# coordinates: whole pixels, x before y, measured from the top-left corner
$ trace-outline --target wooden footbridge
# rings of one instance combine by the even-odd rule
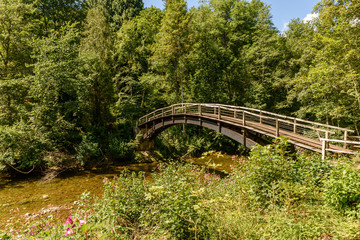
[[[324,159],[327,152],[347,154],[360,154],[357,150],[360,150],[360,137],[354,136],[350,136],[355,131],[348,129],[309,121],[277,114],[260,110],[250,108],[235,106],[215,104],[186,103],[182,104],[177,104],[154,111],[140,118],[137,124],[138,129],[142,132],[144,140],[153,138],[167,128],[174,125],[183,124],[190,124],[205,127],[221,133],[250,148],[257,143],[263,145],[269,143],[268,139],[283,136],[287,137],[292,144],[302,148],[321,153]]]

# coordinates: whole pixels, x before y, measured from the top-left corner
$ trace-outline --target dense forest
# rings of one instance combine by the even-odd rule
[[[166,0],[164,11],[153,7],[145,9],[142,0],[60,0],[56,1],[38,0],[0,0],[0,171],[9,171],[15,169],[26,172],[39,167],[43,168],[71,164],[87,165],[96,158],[106,162],[131,158],[133,133],[132,129],[140,116],[157,108],[180,102],[222,103],[257,108],[354,129],[359,134],[360,116],[360,0],[321,0],[312,11],[317,17],[308,22],[297,19],[292,20],[284,33],[274,27],[269,6],[259,0],[206,0],[197,8],[188,8],[185,0]]]

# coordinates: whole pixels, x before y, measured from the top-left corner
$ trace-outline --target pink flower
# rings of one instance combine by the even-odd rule
[[[73,224],[72,216],[68,217],[65,223],[66,224],[71,223],[69,224]]]
[[[105,183],[107,179],[107,178],[104,177],[103,179],[103,183]]]
[[[115,185],[112,185],[112,188],[115,189]]]
[[[68,236],[73,234],[74,232],[73,231],[70,227],[66,229],[65,237],[66,236]]]
[[[110,232],[113,233],[114,232],[112,228]]]
[[[82,225],[87,223],[86,220],[79,220],[79,226],[83,226]]]
[[[229,177],[229,182],[232,184],[234,184],[233,180],[230,178]]]

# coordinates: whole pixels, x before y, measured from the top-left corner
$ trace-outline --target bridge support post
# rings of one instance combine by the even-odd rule
[[[260,115],[259,119],[259,123],[262,124],[262,111],[260,111],[260,112],[259,116]]]
[[[326,141],[324,140],[322,140],[322,160],[325,160],[326,154]]]
[[[346,142],[348,139],[348,131],[345,131],[344,134],[344,142],[345,140],[344,144],[344,148],[347,148],[347,143]]]
[[[243,138],[242,145],[246,146],[246,137],[247,133],[246,129],[243,129]]]
[[[278,139],[279,135],[279,122],[277,118],[276,121],[276,133],[275,135]]]
[[[202,107],[200,103],[198,106],[198,111],[200,116],[202,116]]]
[[[242,118],[243,122],[243,126],[246,126],[246,114],[244,110],[243,112],[243,120]]]
[[[296,135],[297,132],[297,120],[298,119],[294,118],[293,131]]]
[[[328,147],[329,149],[330,143],[329,141],[325,141],[325,146],[326,150]],[[325,139],[329,139],[329,132],[326,131],[325,134]]]
[[[221,107],[219,105],[218,110],[218,119],[221,119]]]

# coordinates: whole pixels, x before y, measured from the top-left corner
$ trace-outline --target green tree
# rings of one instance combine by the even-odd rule
[[[144,7],[143,0],[89,0],[88,5],[93,8],[99,5],[103,6],[106,11],[106,15],[108,19],[110,27],[113,32],[117,32],[121,27],[125,21],[130,20],[137,16]]]
[[[334,124],[351,125],[358,130],[360,117],[359,113],[360,105],[360,76],[359,59],[360,43],[358,37],[360,30],[358,21],[359,17],[358,11],[359,7],[358,1],[333,1],[323,0],[314,9],[319,15],[318,19],[312,23],[308,23],[314,32],[312,38],[308,40],[313,48],[309,48],[310,54],[304,54],[312,57],[310,65],[302,65],[300,70],[293,82],[293,94],[301,104],[301,108],[298,112],[299,116],[310,116],[318,120]]]
[[[26,64],[31,62],[30,57],[31,48],[30,43],[30,39],[34,36],[31,32],[32,24],[25,16],[32,13],[32,5],[22,3],[22,1],[14,0],[10,1],[6,0],[1,0],[0,3],[0,124],[12,125],[19,117],[18,115],[23,107],[24,99],[26,95],[27,87],[23,79],[24,74],[28,74],[29,70],[26,66]]]
[[[83,22],[86,15],[85,6],[86,1],[84,0],[76,1],[78,0],[25,0],[25,1],[33,3],[34,7],[37,11],[32,17],[38,20],[38,29],[39,27],[38,35],[42,36],[48,34],[52,29],[57,31],[68,23]],[[80,27],[80,25],[77,26]]]
[[[190,17],[187,11],[186,1],[182,0],[166,0],[165,10],[165,14],[162,20],[161,27],[158,36],[158,40],[155,46],[155,53],[153,57],[153,62],[159,73],[165,75],[167,81],[170,86],[168,90],[168,93],[170,97],[170,102],[176,102],[183,101],[184,97],[184,90],[183,86],[185,79],[184,69],[185,63],[185,57],[189,48],[188,44],[189,24]]]
[[[80,65],[82,65],[78,57],[79,41],[80,39],[79,34],[74,25],[68,25],[58,32],[53,32],[48,38],[38,39],[35,43],[34,52],[33,54],[36,61],[33,66],[34,70],[34,75],[29,77],[30,85],[30,91],[28,97],[32,107],[28,113],[30,116],[29,124],[33,125],[51,140],[54,148],[73,149],[73,140],[79,132],[77,128],[82,125],[84,109],[82,105],[81,96],[86,88],[83,83],[78,78]]]
[[[86,36],[81,40],[80,55],[85,63],[82,69],[82,74],[81,78],[85,81],[88,87],[86,92],[88,100],[83,99],[87,106],[89,117],[89,126],[105,126],[107,123],[112,121],[110,110],[113,103],[113,90],[111,64],[112,39],[107,20],[104,14],[104,10],[102,6],[98,6],[89,10],[87,15],[84,35]]]
[[[159,30],[163,13],[160,9],[151,7],[140,12],[140,15],[129,21],[124,22],[122,27],[117,34],[116,47],[117,73],[115,77],[115,86],[118,93],[116,107],[116,112],[118,116],[128,117],[129,115],[137,118],[142,114],[151,109],[157,106],[160,93],[155,95],[153,91],[157,91],[162,88],[160,84],[156,83],[152,77],[147,78],[151,73],[151,64],[150,59],[154,53],[155,37]]]

